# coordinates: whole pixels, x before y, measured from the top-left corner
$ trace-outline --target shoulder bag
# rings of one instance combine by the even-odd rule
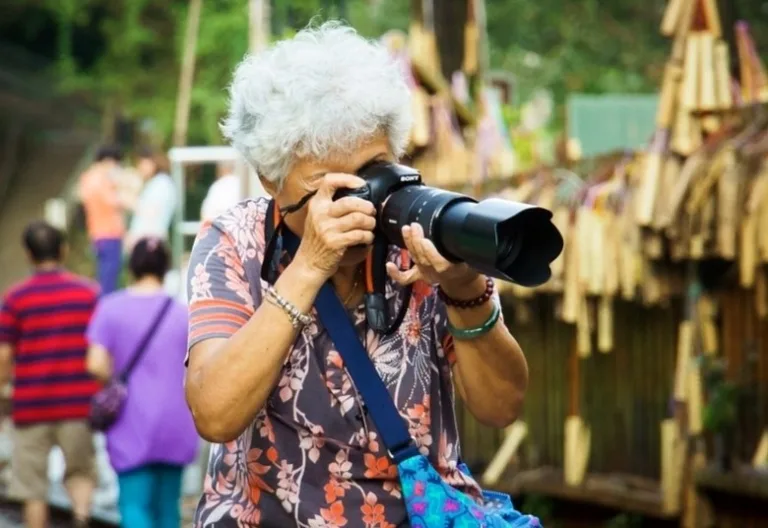
[[[113,376],[100,391],[95,394],[91,401],[89,413],[89,422],[94,430],[104,432],[114,425],[123,409],[128,395],[127,381],[130,375],[147,349],[149,344],[172,304],[173,298],[167,297],[148,330],[140,342],[130,361],[119,375]]]

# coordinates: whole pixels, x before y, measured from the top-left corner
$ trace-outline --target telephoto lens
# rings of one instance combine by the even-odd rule
[[[386,201],[380,212],[380,227],[393,244],[403,246],[401,227],[415,222],[421,225],[427,238],[431,240],[443,257],[456,262],[465,262],[471,267],[489,276],[506,280],[528,287],[538,286],[548,281],[551,276],[550,264],[563,250],[563,238],[551,220],[553,214],[545,209],[527,204],[494,198],[478,202],[468,196],[425,186],[408,186],[394,192]]]

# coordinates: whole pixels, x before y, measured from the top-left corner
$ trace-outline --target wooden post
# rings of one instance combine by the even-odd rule
[[[184,44],[184,53],[180,73],[173,141],[174,146],[182,146],[186,144],[188,129],[191,100],[191,96],[194,74],[197,37],[202,8],[202,0],[190,0],[189,6]]]
[[[249,52],[253,54],[264,50],[268,45],[271,37],[270,18],[270,7],[269,0],[249,0]]]

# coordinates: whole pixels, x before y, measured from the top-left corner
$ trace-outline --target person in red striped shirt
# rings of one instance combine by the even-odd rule
[[[98,299],[98,287],[90,281],[65,270],[62,263],[66,248],[63,234],[48,223],[37,221],[28,225],[24,232],[23,242],[34,270],[31,276],[11,288],[5,295],[0,312],[0,382],[13,382],[12,415],[14,430],[10,495],[25,502],[25,526],[32,528],[47,527],[48,455],[55,444],[61,448],[66,464],[65,485],[70,496],[77,525],[86,526],[96,479],[95,456],[92,433],[87,421],[90,400],[100,386],[86,371],[86,329]]]

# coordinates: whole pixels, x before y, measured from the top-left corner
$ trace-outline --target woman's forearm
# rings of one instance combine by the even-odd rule
[[[505,427],[514,421],[520,412],[528,382],[528,369],[525,357],[520,347],[503,322],[499,321],[490,332],[480,337],[469,340],[454,340],[456,359],[454,371],[459,377],[458,384],[466,405],[476,418],[486,424],[497,427]],[[448,308],[448,318],[452,325],[458,328],[472,328],[482,325],[491,316],[492,308],[490,302],[476,308],[466,309]],[[473,288],[481,292],[485,282],[483,277]]]
[[[209,441],[222,442],[233,440],[243,432],[264,406],[277,381],[288,352],[298,333],[285,312],[265,299],[246,324],[231,337],[223,341],[213,340],[196,345],[190,352],[190,360],[187,378],[187,398],[200,434]],[[279,294],[303,313],[308,313],[323,282],[323,278],[316,274],[297,257],[281,274],[274,287]]]

